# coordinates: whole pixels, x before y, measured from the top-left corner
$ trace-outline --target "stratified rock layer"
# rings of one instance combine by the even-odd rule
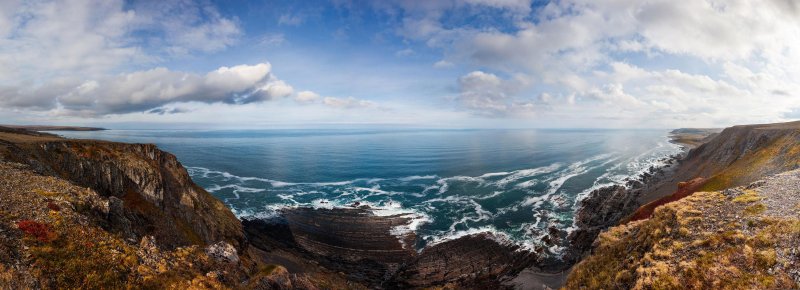
[[[405,226],[411,221],[408,216],[376,216],[366,209],[329,209],[297,208],[283,211],[291,240],[280,238],[288,242],[295,242],[297,247],[310,253],[309,258],[320,261],[327,268],[346,273],[351,280],[363,281],[373,285],[380,285],[390,273],[394,272],[399,266],[413,258],[416,253],[411,246],[416,237],[411,231],[398,235],[395,228]]]
[[[361,209],[326,209],[298,208],[284,211],[284,216],[288,222],[296,242],[309,251],[318,255],[354,262],[365,260],[371,260],[394,267],[411,259],[416,254],[412,247],[415,236],[411,230],[399,235],[393,235],[397,227],[407,226],[411,219],[406,216],[375,216],[369,210]]]
[[[530,252],[521,250],[516,246],[497,241],[496,237],[487,233],[472,235],[441,243],[424,249],[418,257],[399,270],[388,284],[397,288],[419,288],[446,285],[473,288],[487,288],[500,287],[500,281],[504,276],[516,274],[534,261],[535,256]]]

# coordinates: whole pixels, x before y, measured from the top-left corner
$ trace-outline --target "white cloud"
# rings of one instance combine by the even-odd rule
[[[167,51],[173,54],[186,54],[194,51],[209,52],[217,52],[234,44],[242,33],[236,19],[228,18],[221,15],[213,5],[184,0],[182,1],[157,1],[135,2],[132,9],[136,16],[134,29],[143,29],[163,35],[157,42],[163,42]]]
[[[615,83],[606,85],[601,89],[595,88],[587,92],[588,97],[599,100],[613,106],[628,107],[637,107],[643,105],[643,102],[635,97],[625,93],[622,84]]]
[[[440,68],[438,69],[446,68],[450,68],[454,66],[454,64],[448,61],[444,60],[442,60],[435,62],[433,65],[434,68]]]
[[[615,0],[567,0],[553,1],[521,18],[515,13],[503,16],[513,27],[473,27],[468,24],[454,25],[446,18],[447,12],[457,9],[457,5],[409,7],[397,34],[441,50],[447,61],[497,74],[521,76],[531,87],[548,94],[522,89],[509,91],[498,79],[482,78],[483,89],[471,88],[467,83],[475,78],[462,77],[458,80],[459,90],[458,103],[468,111],[483,110],[499,116],[513,107],[514,100],[531,94],[540,96],[539,102],[553,106],[548,111],[560,117],[578,113],[591,118],[605,119],[608,111],[621,112],[614,118],[626,118],[636,125],[648,122],[657,126],[684,122],[680,126],[780,121],[785,108],[800,106],[800,58],[800,5],[787,0],[704,0],[684,2],[664,0],[637,1]],[[469,1],[470,5],[492,7],[523,12],[529,1],[488,1]]]
[[[378,109],[386,109],[381,107],[376,103],[372,101],[359,99],[352,97],[352,96],[344,98],[334,97],[324,97],[312,91],[300,91],[294,95],[294,99],[298,104],[307,105],[322,105],[330,108],[341,109],[363,109],[367,108]]]
[[[318,101],[322,98],[321,97],[320,95],[314,92],[310,91],[302,91],[297,93],[294,99],[299,103],[307,104],[309,103],[313,103]]]
[[[23,1],[14,9],[14,2],[1,1],[0,11],[0,85],[29,83],[38,84],[60,78],[70,78],[78,74],[85,77],[97,77],[121,71],[128,65],[151,65],[161,60],[163,55],[218,51],[232,45],[241,33],[236,20],[224,17],[213,7],[188,1],[156,1],[127,3],[121,0],[71,0],[67,1]]]
[[[505,80],[493,74],[480,71],[474,71],[458,79],[459,93],[456,99],[457,103],[462,107],[476,114],[491,117],[504,117],[531,114],[536,107],[530,100],[521,100],[514,97],[515,93],[525,86],[525,83],[517,79]]]
[[[1,106],[43,110],[56,110],[59,114],[93,116],[148,111],[170,104],[185,102],[241,104],[268,101],[273,99],[287,97],[293,93],[292,87],[272,75],[269,63],[253,65],[242,65],[231,67],[222,67],[204,75],[200,75],[159,68],[81,82],[53,83],[31,90],[9,88],[5,90],[5,97],[0,100]]]
[[[278,24],[281,25],[297,26],[302,24],[304,23],[306,18],[304,15],[296,14],[283,14],[279,17],[278,22]]]
[[[326,97],[321,101],[324,105],[335,108],[347,109],[362,108],[374,108],[378,105],[374,102],[366,100],[357,99],[353,97],[342,98],[330,97]]]
[[[414,54],[416,52],[412,49],[408,48],[405,49],[396,51],[395,54],[395,56],[402,57],[410,56]]]

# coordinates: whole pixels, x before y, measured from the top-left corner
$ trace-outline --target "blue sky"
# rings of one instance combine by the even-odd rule
[[[120,128],[240,128],[351,127],[374,126],[452,128],[646,128],[713,127],[737,124],[787,121],[796,117],[800,104],[797,94],[800,81],[800,8],[790,0],[704,0],[687,3],[663,0],[572,0],[550,1],[515,0],[259,1],[151,1],[95,0],[31,1],[9,0],[0,2],[0,123],[31,124],[81,124]]]

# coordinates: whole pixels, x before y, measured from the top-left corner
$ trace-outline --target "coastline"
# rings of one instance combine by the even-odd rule
[[[585,249],[580,249],[574,256],[570,256],[558,265],[550,264],[545,266],[535,260],[529,260],[527,265],[515,271],[509,272],[497,278],[505,287],[513,287],[517,289],[539,289],[558,288],[564,284],[574,264],[578,262],[585,253]],[[656,183],[664,182],[682,155],[685,155],[692,143],[683,143],[678,137],[672,137],[670,141],[682,145],[683,151],[678,154],[660,159],[662,166],[653,166],[638,174],[627,179],[625,186],[626,190],[624,195],[637,197],[643,192],[651,188]],[[459,238],[443,242],[437,245],[444,244],[447,248],[472,240],[466,243],[467,247],[472,247],[472,244],[478,244],[475,239],[487,241],[493,244],[504,244],[486,236],[485,233],[478,233],[463,236]],[[310,243],[312,248],[321,246],[319,242],[310,242],[308,238],[320,235],[305,233],[301,239],[307,246],[302,248],[308,249]],[[625,216],[622,216],[612,221],[608,221],[592,230],[598,230],[613,226]],[[317,213],[330,211],[330,209],[297,208],[293,210]],[[323,225],[316,229],[306,223],[300,227],[301,231],[314,230],[327,231]],[[318,258],[326,253],[330,256],[330,250],[316,250]],[[341,245],[325,245],[325,247],[342,249]],[[639,205],[629,208],[626,213],[631,213],[637,209]],[[371,217],[359,221],[353,220],[358,224],[375,218]],[[419,250],[420,255],[432,247],[426,247]],[[346,269],[346,266],[338,265],[333,268]],[[605,187],[592,192],[604,192]],[[372,233],[373,237],[386,233]],[[353,225],[343,227],[339,225],[334,228],[347,228]],[[321,238],[322,241],[331,240],[328,238]],[[527,252],[532,255],[536,252]],[[401,269],[395,273],[403,272]],[[292,225],[291,220],[287,224]],[[410,261],[416,260],[413,257]]]
[[[61,131],[103,131],[109,129],[97,127],[68,126],[63,126],[41,125],[0,125],[2,127],[21,130],[33,131],[37,132],[48,131],[56,132]]]
[[[294,271],[303,271],[316,267],[295,262],[302,260],[348,275],[348,279],[371,285],[382,285],[388,283],[397,287],[441,285],[458,281],[462,286],[511,287],[534,287],[522,289],[537,289],[535,284],[557,289],[563,283],[570,271],[570,267],[577,259],[558,264],[542,264],[536,251],[528,251],[502,241],[502,237],[485,232],[470,234],[431,245],[410,253],[403,245],[413,244],[413,236],[416,232],[406,232],[405,238],[398,238],[392,229],[405,226],[409,219],[398,216],[363,216],[355,211],[368,211],[355,205],[344,210],[338,209],[328,213],[325,223],[301,221],[317,214],[325,214],[330,209],[297,208],[294,214],[285,212],[279,217],[285,219],[286,229],[278,232],[281,236],[266,236],[255,238],[261,233],[265,233],[270,228],[260,228],[247,221],[242,222],[249,238],[266,243],[263,256],[272,261],[283,261]],[[628,179],[627,186],[640,188],[662,174],[660,167],[652,166],[641,173]],[[566,234],[562,230],[557,230],[546,237],[552,242],[565,241],[558,236]],[[470,274],[475,269],[484,269],[481,275],[475,276],[465,281],[457,277]],[[446,270],[438,268],[441,263],[449,263]],[[658,163],[674,163],[662,158]],[[361,233],[350,236],[338,234],[342,233]],[[348,222],[342,223],[348,216],[352,217]],[[359,250],[374,246],[370,251]],[[273,242],[281,239],[288,242]],[[422,277],[417,273],[427,273]],[[389,242],[396,240],[400,243]],[[390,253],[385,255],[376,253]]]

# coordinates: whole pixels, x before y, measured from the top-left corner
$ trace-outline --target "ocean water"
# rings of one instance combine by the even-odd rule
[[[420,238],[416,248],[477,232],[490,231],[504,239],[530,249],[541,245],[540,240],[552,226],[568,232],[573,224],[573,216],[579,200],[595,188],[620,182],[658,164],[665,157],[679,152],[679,147],[668,142],[667,130],[297,130],[219,131],[111,130],[96,132],[57,132],[63,136],[140,143],[153,143],[174,154],[187,168],[194,181],[222,200],[240,217],[270,218],[283,207],[308,206],[327,208],[367,205],[378,215],[408,214],[415,218],[410,226],[396,228],[397,232],[414,230]],[[546,252],[558,255],[564,248],[563,244],[547,247]]]

